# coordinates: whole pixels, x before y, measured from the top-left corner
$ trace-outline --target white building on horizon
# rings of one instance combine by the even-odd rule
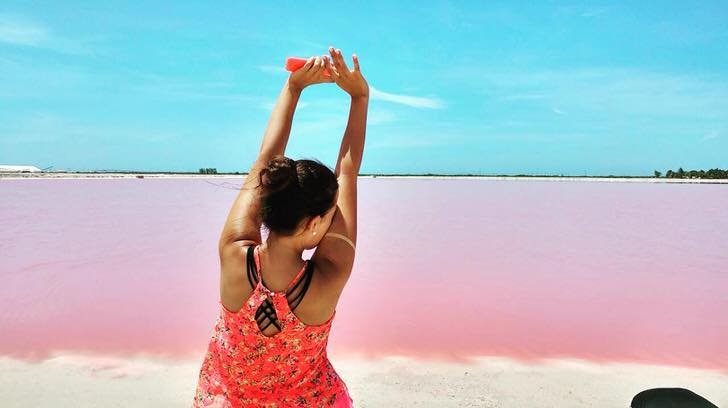
[[[42,170],[34,166],[14,165],[0,165],[0,172],[24,173],[30,173],[41,172]]]

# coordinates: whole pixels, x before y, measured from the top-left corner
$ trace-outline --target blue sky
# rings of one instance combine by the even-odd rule
[[[653,170],[728,167],[728,3],[700,2],[511,3],[447,2],[400,3],[369,1],[361,3],[335,2],[214,3],[94,2],[5,2],[0,3],[0,163],[80,170],[104,169],[194,171],[201,167],[215,167],[220,171],[247,171],[256,155],[273,105],[287,74],[282,68],[285,57],[324,54],[329,44],[342,49],[349,63],[356,52],[372,90],[362,173],[609,174],[651,174]],[[294,158],[317,158],[333,167],[348,115],[348,97],[332,83],[306,88],[300,100],[286,154]]]

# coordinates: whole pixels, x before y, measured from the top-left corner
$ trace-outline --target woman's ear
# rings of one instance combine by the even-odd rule
[[[322,221],[322,217],[317,215],[318,216],[311,216],[309,220],[306,225],[306,230],[311,230],[315,231],[319,226],[319,225]]]

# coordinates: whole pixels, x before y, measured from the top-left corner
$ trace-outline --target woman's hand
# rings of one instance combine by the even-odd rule
[[[330,74],[331,70],[328,70],[329,74],[328,76],[324,74],[324,69],[327,64],[328,56],[322,56],[310,57],[304,65],[303,67],[291,73],[288,82],[290,87],[299,92],[309,85],[320,83],[335,82]]]
[[[333,65],[327,58],[325,61],[325,68],[329,71],[334,82],[345,91],[353,98],[364,97],[369,97],[369,87],[360,70],[358,56],[354,53],[352,57],[354,69],[350,71],[344,60],[340,49],[335,49],[329,46],[329,51],[332,57]]]

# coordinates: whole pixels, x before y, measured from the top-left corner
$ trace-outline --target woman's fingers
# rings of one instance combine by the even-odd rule
[[[339,73],[337,68],[334,64],[334,63],[333,59],[328,59],[328,67],[329,71],[337,77],[339,76]]]
[[[323,66],[323,62],[322,58],[318,56],[313,56],[315,57],[310,57],[314,60],[311,66],[306,73],[307,78],[311,79],[316,78],[320,75],[320,71]]]
[[[333,82],[333,80],[335,73],[334,68],[333,68],[329,58],[328,57],[324,57],[324,68],[329,74],[329,78],[331,78]]]
[[[330,46],[329,49],[329,53],[331,54],[333,62],[333,66],[342,74],[350,72],[348,67],[344,59],[340,49],[336,48],[336,49]],[[355,53],[352,56],[354,71],[360,71],[360,65],[358,57]]]
[[[318,57],[319,61],[319,63],[317,67],[315,72],[316,76],[323,76],[324,69],[325,65],[325,60],[323,56],[319,56],[321,57]]]
[[[349,72],[348,66],[347,66],[340,49],[336,49],[337,58],[341,69],[340,70],[347,73]]]
[[[335,68],[338,68],[338,63],[336,57],[335,51],[333,47],[329,47],[329,52],[331,56],[331,66]]]
[[[309,79],[312,83],[321,83],[334,82],[333,77],[324,75],[324,71],[328,64],[328,58],[325,56],[317,56],[313,67],[307,72]]]
[[[331,73],[333,78],[337,80],[341,77],[339,71],[332,65],[330,65],[329,70]]]
[[[315,61],[315,57],[310,57],[301,69],[303,69],[306,71],[307,71],[312,68],[314,61]]]
[[[342,74],[346,67],[344,62],[343,59],[340,49],[333,49],[333,47],[330,47],[330,52],[332,55],[334,61],[334,65],[337,69]]]

